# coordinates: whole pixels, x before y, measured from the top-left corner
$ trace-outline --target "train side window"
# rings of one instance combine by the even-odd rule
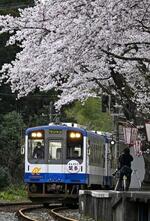
[[[48,146],[49,150],[49,154],[48,159],[51,160],[57,160],[61,159],[62,149],[62,142],[58,141],[49,141],[49,145]]]

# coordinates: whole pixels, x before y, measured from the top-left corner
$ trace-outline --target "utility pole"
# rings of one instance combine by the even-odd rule
[[[59,120],[60,116],[60,113],[56,111],[55,107],[54,106],[54,102],[52,101],[50,101],[49,106],[49,121],[52,122],[59,123],[60,119]]]
[[[53,120],[53,103],[54,102],[50,101],[49,106],[49,121],[52,122]]]

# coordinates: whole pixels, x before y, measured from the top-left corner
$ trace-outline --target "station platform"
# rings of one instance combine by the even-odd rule
[[[150,221],[150,191],[128,191],[98,190],[80,190],[79,193],[79,207],[81,218],[84,219],[84,217],[88,217],[96,221]]]

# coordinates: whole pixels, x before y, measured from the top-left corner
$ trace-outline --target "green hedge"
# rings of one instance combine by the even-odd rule
[[[11,14],[13,16],[17,16],[19,15],[18,10],[19,7],[23,8],[30,5],[31,6],[35,5],[34,4],[34,0],[0,0],[0,15],[4,15]]]
[[[0,15],[5,15],[9,14],[13,16],[19,16],[18,10],[17,9],[5,8],[1,9],[0,7]]]
[[[4,167],[0,167],[0,190],[8,186],[10,182],[10,176],[8,168]]]
[[[15,4],[19,3],[20,4],[24,3],[29,4],[33,3],[33,0],[0,0],[0,6],[2,3],[5,7],[5,4],[13,4],[11,3]]]

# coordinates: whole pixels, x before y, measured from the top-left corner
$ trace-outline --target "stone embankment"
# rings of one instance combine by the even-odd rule
[[[84,190],[80,190],[79,199],[79,208],[81,216],[83,219],[87,217],[88,217],[97,221],[138,221],[150,221],[150,192],[146,191],[130,191],[126,192],[120,191],[102,191],[98,190],[96,191]]]

